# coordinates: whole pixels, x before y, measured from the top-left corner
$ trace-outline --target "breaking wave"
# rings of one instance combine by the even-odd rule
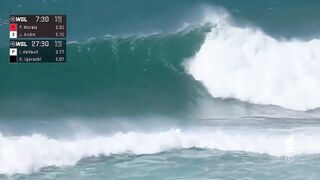
[[[238,27],[231,24],[228,15],[220,15],[211,18],[207,17],[207,21],[213,21],[214,26],[208,35],[199,52],[188,62],[187,67],[190,74],[197,80],[201,81],[213,97],[222,98],[233,98],[256,104],[271,105],[275,105],[290,109],[303,111],[313,109],[320,107],[320,40],[314,39],[309,41],[293,40],[279,40],[271,37],[258,29],[247,27]]]

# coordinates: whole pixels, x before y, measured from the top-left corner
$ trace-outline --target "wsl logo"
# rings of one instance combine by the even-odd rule
[[[11,16],[10,19],[11,24],[12,23],[19,22],[28,22],[26,17],[21,17]]]
[[[11,41],[10,43],[10,47],[27,47],[28,46],[26,41]]]

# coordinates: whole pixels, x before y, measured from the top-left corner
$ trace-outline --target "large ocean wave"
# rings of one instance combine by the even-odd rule
[[[140,36],[119,37],[107,36],[103,38],[91,39],[86,42],[68,43],[68,63],[60,66],[42,64],[14,66],[7,64],[0,65],[0,100],[5,103],[0,104],[0,112],[3,117],[25,117],[66,115],[70,117],[88,115],[101,116],[138,115],[142,113],[157,114],[184,115],[199,106],[198,99],[212,99],[208,94],[215,98],[227,99],[231,98],[250,103],[262,105],[274,105],[295,110],[304,111],[320,107],[320,62],[320,40],[314,39],[309,41],[295,40],[275,39],[256,28],[244,25],[240,26],[235,25],[227,13],[218,11],[219,13],[208,13],[200,23],[177,32]],[[0,50],[1,56],[6,54],[6,48]],[[28,77],[27,82],[20,77]],[[6,111],[11,108],[17,111]]]

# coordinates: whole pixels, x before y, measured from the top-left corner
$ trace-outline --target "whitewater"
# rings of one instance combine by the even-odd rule
[[[282,131],[272,130],[258,131],[247,129],[242,130],[226,129],[217,129],[192,131],[188,130],[172,129],[171,130],[151,133],[135,132],[130,132],[124,133],[120,132],[110,136],[101,136],[71,140],[61,140],[49,138],[43,135],[37,134],[31,136],[11,137],[0,136],[0,173],[10,175],[18,173],[31,173],[37,171],[41,168],[49,166],[54,166],[59,167],[75,165],[80,159],[91,157],[108,156],[118,154],[131,154],[140,155],[153,154],[178,149],[200,148],[207,149],[227,151],[239,151],[263,154],[279,157],[286,157],[298,155],[307,155],[320,153],[320,144],[318,140],[320,136],[317,129],[310,129],[307,131]]]
[[[186,65],[189,73],[204,85],[213,97],[226,99],[232,98],[247,102],[257,104],[282,106],[280,107],[301,111],[315,109],[320,107],[320,40],[314,39],[307,41],[299,40],[295,39],[291,40],[283,39],[278,40],[267,35],[262,31],[257,28],[251,27],[239,27],[232,25],[229,15],[208,15],[205,21],[210,21],[214,26],[208,35],[200,50]]]

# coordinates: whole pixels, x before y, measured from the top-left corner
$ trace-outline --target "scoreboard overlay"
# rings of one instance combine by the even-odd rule
[[[66,56],[67,20],[65,15],[10,15],[9,20],[9,35],[10,39],[9,46],[10,47],[9,52],[10,57],[9,60],[10,63],[66,63]]]

